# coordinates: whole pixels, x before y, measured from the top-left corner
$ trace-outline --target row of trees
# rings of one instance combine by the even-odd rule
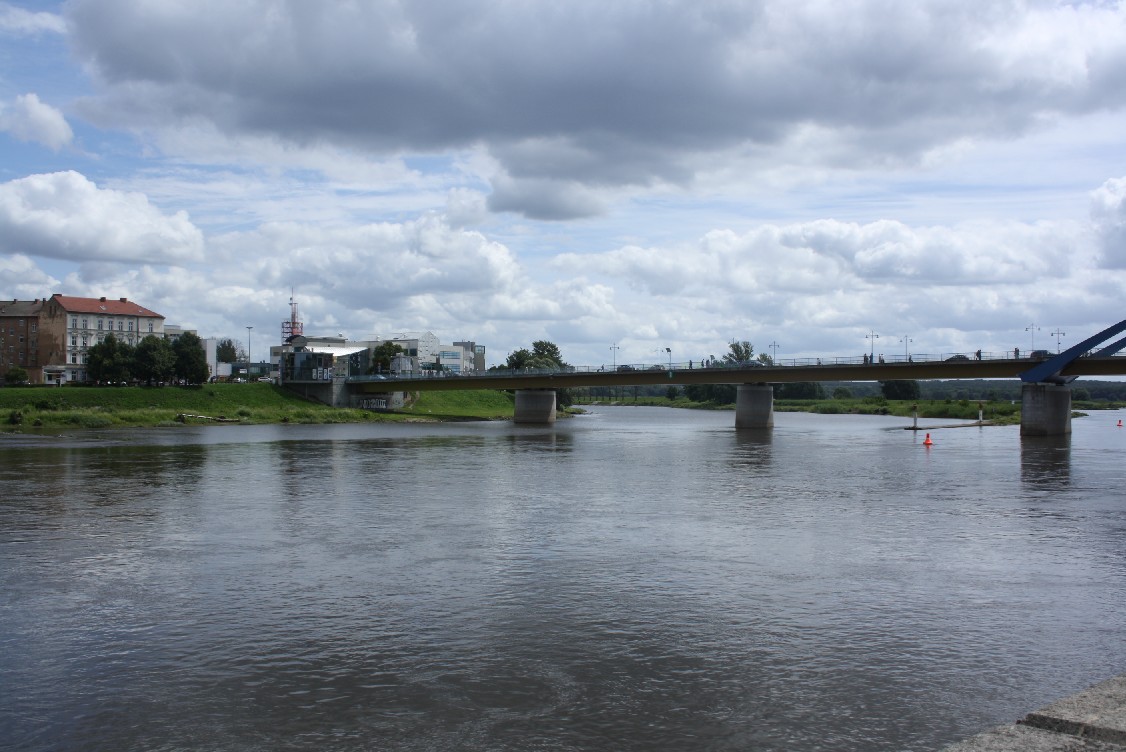
[[[193,333],[184,333],[173,343],[153,335],[147,336],[134,346],[118,340],[113,334],[107,335],[103,341],[89,348],[87,352],[86,372],[89,379],[101,383],[124,383],[137,382],[152,385],[176,381],[197,384],[206,382],[210,376],[202,341]]]

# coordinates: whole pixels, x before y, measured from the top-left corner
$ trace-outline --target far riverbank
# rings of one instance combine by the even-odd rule
[[[6,431],[126,428],[173,426],[195,422],[212,422],[248,424],[310,424],[484,420],[511,420],[513,413],[513,396],[507,392],[477,390],[417,393],[407,408],[385,412],[336,408],[313,402],[272,384],[253,383],[249,384],[211,384],[194,387],[8,387],[0,389],[0,423]],[[919,419],[978,420],[979,414],[988,424],[1005,425],[1020,423],[1020,403],[1007,400],[994,401],[944,400],[897,401],[877,397],[813,400],[775,400],[775,412],[807,412],[823,414],[890,415],[911,419],[917,405]],[[643,397],[579,403],[572,411],[580,411],[584,405],[654,406],[701,410],[733,410],[733,405],[691,401],[682,396],[675,398]],[[1076,410],[1116,409],[1122,403],[1075,402]]]

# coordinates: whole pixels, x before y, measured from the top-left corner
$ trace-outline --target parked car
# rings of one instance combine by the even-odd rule
[[[257,380],[262,383],[273,383],[273,378],[268,376],[260,376]]]
[[[1045,350],[1036,350],[1029,353],[1028,358],[1038,360],[1044,360],[1048,359],[1051,355],[1049,351]]]

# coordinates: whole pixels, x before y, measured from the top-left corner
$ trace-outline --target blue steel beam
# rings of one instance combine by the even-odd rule
[[[1126,319],[1111,326],[1032,368],[1020,374],[1020,379],[1027,383],[1068,383],[1076,377],[1064,377],[1060,375],[1066,367],[1102,342],[1126,330]],[[1109,356],[1126,346],[1126,337],[1110,345],[1096,355]]]

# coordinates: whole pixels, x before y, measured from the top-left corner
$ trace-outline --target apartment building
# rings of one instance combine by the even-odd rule
[[[39,351],[39,315],[44,305],[44,301],[38,299],[33,301],[20,301],[16,300],[0,302],[0,382],[4,379],[10,369],[14,367],[24,368],[28,375],[28,380],[34,383],[42,383],[42,364]]]
[[[125,298],[86,298],[56,294],[44,302],[39,315],[39,345],[40,359],[44,366],[44,382],[61,383],[86,380],[86,356],[88,349],[104,340],[105,336],[111,333],[120,341],[134,346],[149,334],[164,337],[164,317]]]

